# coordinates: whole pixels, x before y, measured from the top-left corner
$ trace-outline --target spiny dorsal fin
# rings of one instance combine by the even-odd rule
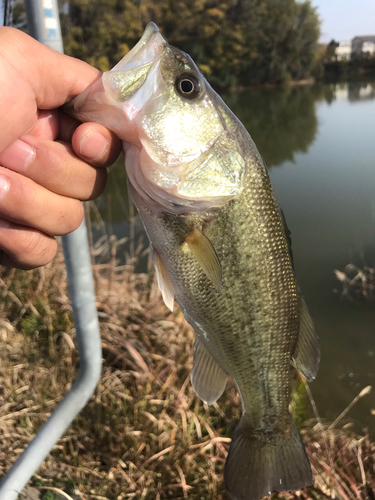
[[[305,301],[301,297],[300,302],[300,329],[299,334],[294,352],[292,356],[292,365],[310,381],[314,380],[318,371],[320,359],[320,347],[319,338],[316,332]]]
[[[163,299],[167,307],[173,312],[174,298],[174,290],[163,262],[158,252],[151,246],[151,259],[154,265],[156,273],[158,285],[160,290],[162,294]]]
[[[216,290],[219,292],[221,287],[222,275],[221,265],[215,250],[210,241],[199,229],[195,228],[193,232],[186,237],[185,241],[196,258],[202,269],[206,275],[213,284]]]
[[[198,397],[208,405],[214,404],[222,394],[226,386],[228,376],[220,367],[211,355],[201,340],[197,336],[195,343],[194,363],[191,375],[191,382],[194,390]]]

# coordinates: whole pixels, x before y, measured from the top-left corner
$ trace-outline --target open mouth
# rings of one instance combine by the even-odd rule
[[[138,113],[147,97],[142,95],[144,91],[143,86],[149,74],[156,69],[165,49],[168,45],[161,35],[158,28],[154,23],[150,23],[139,41],[112,70],[104,73],[100,79],[96,81],[77,97],[65,105],[65,111],[83,121],[96,121],[106,126],[122,137],[121,131],[126,127],[127,120],[132,120]]]
[[[160,59],[167,44],[161,35],[157,27],[154,23],[150,23],[147,27],[141,39],[136,45],[111,71],[104,73],[102,79],[104,88],[108,95],[117,103],[124,103],[130,99],[144,84],[149,74]],[[121,107],[126,111],[126,105]]]
[[[156,60],[162,53],[166,44],[165,40],[162,37],[158,28],[155,23],[149,23],[146,28],[142,37],[139,41],[123,58],[117,65],[112,68],[111,72],[129,70],[138,67],[146,65]]]

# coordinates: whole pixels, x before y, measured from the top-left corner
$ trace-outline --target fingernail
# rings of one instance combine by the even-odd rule
[[[4,196],[9,189],[9,182],[5,177],[1,176],[0,177],[0,199]]]
[[[32,162],[35,158],[36,152],[34,148],[25,142],[19,139],[17,139],[5,150],[1,153],[0,157],[0,161],[1,165],[11,170],[21,173],[25,172],[27,168]]]
[[[107,140],[104,136],[97,132],[92,131],[88,131],[83,137],[80,144],[80,149],[79,151],[82,156],[93,159],[100,158],[104,154],[106,150],[109,146],[109,142]]]

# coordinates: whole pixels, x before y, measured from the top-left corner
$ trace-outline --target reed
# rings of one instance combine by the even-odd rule
[[[352,301],[356,299],[364,299],[370,303],[375,303],[375,268],[371,267],[363,267],[362,269],[352,264],[348,264],[343,271],[338,270],[334,270],[337,279],[341,282],[342,286],[341,295]]]

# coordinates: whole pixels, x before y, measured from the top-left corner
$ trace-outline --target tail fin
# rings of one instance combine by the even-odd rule
[[[274,491],[294,491],[312,484],[313,480],[310,464],[305,451],[303,443],[296,425],[290,414],[286,426],[280,431],[266,435],[254,432],[248,414],[244,413],[234,433],[230,449],[225,466],[224,478],[227,489],[231,497],[236,500],[258,500]]]

